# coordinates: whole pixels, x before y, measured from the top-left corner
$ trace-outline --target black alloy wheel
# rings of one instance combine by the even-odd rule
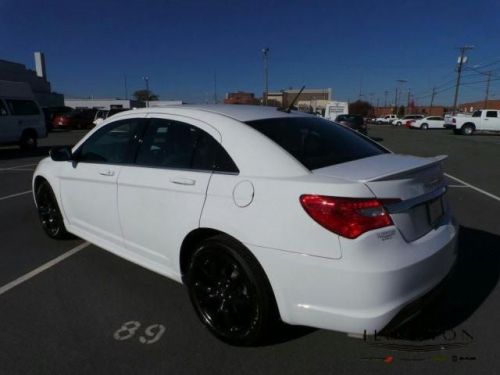
[[[53,192],[47,181],[42,181],[36,190],[36,199],[40,221],[45,232],[50,237],[56,239],[60,239],[68,237],[69,235],[65,228],[63,219]]]
[[[188,270],[187,283],[191,300],[196,311],[203,324],[218,338],[230,344],[246,346],[259,344],[270,332],[272,325],[277,319],[277,308],[271,288],[262,268],[248,250],[236,241],[224,236],[217,236],[202,243],[194,253],[191,258]]]

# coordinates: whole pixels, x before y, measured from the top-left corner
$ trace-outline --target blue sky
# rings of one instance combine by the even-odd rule
[[[428,104],[433,84],[444,90],[437,95],[435,103],[451,103],[453,92],[452,88],[459,45],[473,44],[476,48],[469,52],[469,68],[492,70],[494,79],[500,78],[500,4],[499,0],[457,1],[422,0],[354,1],[212,1],[184,0],[135,2],[95,0],[80,1],[0,0],[0,59],[15,61],[33,67],[33,51],[45,51],[48,76],[54,90],[72,97],[124,97],[124,73],[127,77],[129,93],[144,87],[143,75],[150,76],[150,88],[163,99],[181,99],[191,102],[213,100],[215,72],[217,77],[217,92],[220,100],[227,91],[245,90],[261,95],[264,84],[261,48],[269,46],[270,90],[278,90],[291,87],[332,88],[334,99],[355,100],[362,94],[365,99],[384,102],[384,91],[388,91],[388,101],[393,101],[398,78],[408,80],[402,87],[404,93],[409,87],[420,104]],[[477,82],[461,88],[461,100],[484,99],[485,76],[467,70],[464,74],[464,82]],[[500,81],[493,80],[490,89],[492,97],[500,99]]]

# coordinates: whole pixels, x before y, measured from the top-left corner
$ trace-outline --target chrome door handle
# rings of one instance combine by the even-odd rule
[[[173,178],[169,180],[172,183],[182,185],[195,185],[196,181],[192,179],[186,178]]]
[[[115,172],[113,170],[109,170],[109,169],[107,170],[103,170],[99,171],[99,174],[105,176],[114,176]]]

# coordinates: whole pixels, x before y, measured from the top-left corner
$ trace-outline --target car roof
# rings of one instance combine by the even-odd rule
[[[188,112],[193,110],[198,111],[203,111],[217,114],[232,118],[238,121],[243,122],[265,119],[272,118],[295,117],[315,117],[315,116],[307,113],[296,111],[292,111],[289,113],[282,111],[280,111],[275,107],[252,105],[222,104],[207,104],[203,105],[185,104],[183,105],[175,105],[163,107],[158,107],[135,109],[134,111],[141,113],[143,112],[150,113],[169,113],[172,108],[174,108],[178,111],[182,112],[184,111]]]

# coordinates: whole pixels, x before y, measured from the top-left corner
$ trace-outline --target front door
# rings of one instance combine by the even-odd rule
[[[76,233],[90,239],[96,238],[114,245],[122,246],[123,240],[117,210],[117,181],[124,164],[130,162],[135,147],[143,125],[144,119],[132,118],[113,122],[98,130],[83,143],[75,152],[75,161],[64,163],[61,170],[60,179],[60,191],[63,210],[69,224]]]

